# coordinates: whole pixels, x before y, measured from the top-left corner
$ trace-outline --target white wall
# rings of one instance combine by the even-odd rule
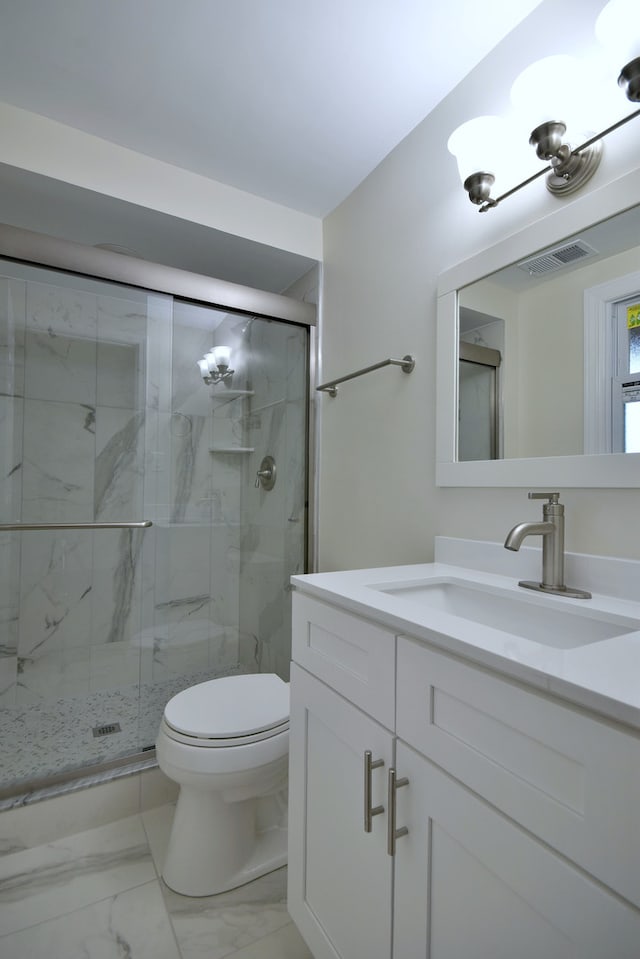
[[[437,276],[444,270],[566,206],[582,203],[583,197],[637,167],[637,120],[608,138],[601,167],[583,193],[563,202],[548,195],[542,180],[531,185],[493,211],[482,215],[469,203],[459,183],[455,162],[445,149],[448,136],[462,121],[483,113],[507,112],[509,87],[521,68],[540,56],[593,45],[593,24],[604,0],[547,0],[455,89],[324,222],[323,380],[387,358],[413,352],[418,364],[409,377],[392,367],[343,385],[337,398],[322,395],[319,556],[320,569],[373,566],[431,560],[436,533],[500,541],[515,522],[538,517],[539,504],[527,502],[525,489],[440,489],[435,486],[435,325]],[[567,549],[636,558],[638,554],[637,524],[629,521],[640,505],[640,493],[635,490],[564,490],[563,497],[567,510]],[[620,93],[620,117],[632,111]],[[532,154],[531,173],[538,162]]]
[[[582,454],[584,446],[583,390],[584,386],[584,289],[636,272],[640,263],[640,247],[632,249],[569,273],[547,278],[546,282],[519,295],[516,319],[519,345],[516,382],[520,390],[520,415],[515,450],[511,455],[534,456]],[[541,378],[545,388],[540,389]]]
[[[0,163],[49,177],[195,223],[314,259],[321,259],[321,223],[319,219],[128,149],[28,111],[0,102]]]

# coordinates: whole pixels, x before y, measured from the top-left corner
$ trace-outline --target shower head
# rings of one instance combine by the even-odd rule
[[[240,337],[244,337],[248,336],[251,330],[253,323],[257,317],[252,316],[245,318],[241,326],[240,326],[233,331],[237,332]]]

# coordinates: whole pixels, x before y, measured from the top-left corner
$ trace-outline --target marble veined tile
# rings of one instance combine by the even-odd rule
[[[9,396],[22,396],[24,391],[24,344],[26,297],[25,282],[2,275],[0,279],[0,385],[0,393]],[[6,268],[6,263],[3,267],[3,273]]]
[[[177,895],[163,886],[165,900],[183,959],[222,959],[248,947],[259,944],[274,933],[291,923],[286,904],[286,869],[280,869],[238,889],[215,896],[194,899]],[[270,955],[258,950],[248,954],[265,959]],[[274,959],[282,959],[283,954],[274,951]]]
[[[19,397],[3,395],[2,374],[0,369],[0,433],[2,440],[0,447],[0,476],[2,476],[2,484],[0,488],[0,521],[9,523],[21,515],[23,451],[23,421],[24,401]]]
[[[67,286],[30,281],[27,285],[26,312],[26,329],[62,336],[66,335],[91,338],[95,341],[97,326],[97,300],[93,293],[79,289],[74,289]]]
[[[20,630],[19,653],[25,668],[33,665],[38,658],[48,653],[88,645],[91,633],[92,546],[91,535],[83,531],[42,531],[24,535],[21,552],[19,595],[19,624]]]
[[[96,520],[110,522],[142,520],[144,479],[144,413],[126,409],[115,409],[107,407],[97,407],[96,412],[95,434],[96,438],[96,455],[94,485],[94,507]]]
[[[28,330],[25,337],[25,395],[31,399],[46,400],[54,396],[58,401],[96,405],[96,354],[95,331],[87,336],[82,334],[69,336],[57,333],[50,329],[42,332]]]
[[[162,294],[148,294],[146,299],[147,305],[147,333],[145,366],[146,370],[146,389],[145,406],[151,409],[167,412],[170,408],[171,401],[172,319],[174,304],[173,296]]]
[[[313,959],[312,955],[294,924],[290,921],[286,926],[264,937],[246,948],[239,950],[233,954],[233,959]]]
[[[181,959],[163,904],[158,882],[153,881],[78,909],[65,916],[45,921],[17,933],[0,937],[0,953],[4,959]]]
[[[64,916],[82,907],[119,894],[156,878],[148,845],[140,817],[134,816],[105,826],[4,857],[0,861],[0,935],[8,935],[38,923]],[[6,959],[6,955],[0,938],[0,954]],[[21,956],[32,956],[26,950]]]
[[[145,370],[147,321],[146,316],[146,297],[141,296],[136,300],[111,296],[99,296],[97,300],[98,314],[97,387],[98,404],[112,406],[141,407],[144,403]]]
[[[95,438],[95,407],[81,403],[65,403],[49,400],[27,400],[24,410],[23,515],[24,522],[87,522],[93,520]]]

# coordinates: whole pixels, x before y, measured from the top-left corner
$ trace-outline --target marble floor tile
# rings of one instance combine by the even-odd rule
[[[136,815],[92,830],[3,857],[0,861],[0,935],[7,935],[38,923],[60,917],[81,907],[108,898],[157,878],[140,816]]]
[[[158,880],[145,884],[76,910],[68,915],[42,922],[16,933],[0,938],[0,954],[3,959],[125,959],[181,959],[163,903]]]
[[[286,869],[283,868],[234,890],[211,897],[191,898],[180,896],[163,886],[164,899],[170,917],[183,959],[222,959],[265,939],[291,922],[286,905]]]
[[[284,867],[244,886],[216,896],[199,898],[182,897],[168,889],[159,877],[176,804],[168,803],[136,815],[60,840],[5,855],[0,861],[0,958],[7,959],[185,959],[312,959],[286,909],[287,871]]]
[[[151,853],[158,876],[160,877],[164,863],[172,823],[175,811],[175,802],[170,802],[145,811],[141,814],[144,827]]]
[[[314,959],[293,922],[289,922],[286,926],[252,944],[246,948],[240,950],[233,954],[233,959]]]

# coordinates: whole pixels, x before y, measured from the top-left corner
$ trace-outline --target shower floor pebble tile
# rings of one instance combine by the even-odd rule
[[[313,959],[286,910],[286,867],[233,891],[216,896],[195,899],[178,895],[167,888],[159,876],[173,813],[173,803],[51,843],[7,855],[0,862],[0,957],[9,959],[151,959]]]
[[[62,700],[46,700],[9,705],[0,703],[0,783],[6,787],[42,780],[69,771],[80,773],[91,770],[91,766],[135,755],[143,748],[153,746],[165,705],[171,697],[181,690],[220,675],[228,675],[244,671],[236,665],[180,675],[160,682],[122,686],[117,689],[104,689]],[[121,730],[112,735],[94,737],[93,728],[118,723]]]

